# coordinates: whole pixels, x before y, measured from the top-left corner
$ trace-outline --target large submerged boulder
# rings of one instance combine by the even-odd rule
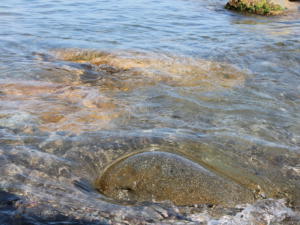
[[[228,0],[230,1],[226,4],[225,8],[238,11],[243,12],[261,15],[279,15],[283,13],[287,10],[290,10],[297,9],[297,3],[288,1],[289,0]]]
[[[133,201],[152,201],[157,202],[169,200],[178,205],[209,204],[227,206],[233,206],[240,203],[249,203],[254,201],[254,194],[248,189],[238,184],[231,180],[221,176],[184,157],[172,153],[155,151],[141,153],[121,159],[106,169],[102,176],[96,182],[96,188],[103,194],[107,196],[118,200]]]

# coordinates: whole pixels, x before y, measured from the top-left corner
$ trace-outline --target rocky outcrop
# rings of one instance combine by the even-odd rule
[[[291,2],[287,0],[228,0],[230,1],[226,4],[225,8],[232,10],[254,14],[263,15],[278,15],[282,14],[287,10],[293,10],[297,9],[298,6],[296,2]]]

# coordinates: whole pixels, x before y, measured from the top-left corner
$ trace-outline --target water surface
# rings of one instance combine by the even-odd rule
[[[300,12],[296,11],[280,17],[258,17],[241,15],[224,9],[225,1],[217,0],[168,0],[72,1],[37,1],[3,0],[0,10],[0,189],[23,198],[23,211],[33,217],[39,214],[43,219],[63,215],[66,221],[71,218],[98,223],[114,223],[128,221],[132,223],[159,221],[172,224],[179,222],[188,223],[205,222],[224,224],[230,219],[238,224],[264,221],[264,215],[272,215],[275,222],[295,217],[293,210],[299,210],[300,168]],[[112,162],[125,155],[136,152],[158,150],[184,154],[198,163],[252,190],[258,197],[258,202],[230,213],[225,208],[207,215],[201,207],[177,208],[170,203],[161,204],[127,205],[104,196],[94,190],[92,184]],[[4,209],[3,214],[13,217],[17,212],[8,213]],[[239,212],[243,215],[245,219],[239,218]],[[276,200],[261,200],[269,197]],[[253,216],[256,212],[262,216]]]

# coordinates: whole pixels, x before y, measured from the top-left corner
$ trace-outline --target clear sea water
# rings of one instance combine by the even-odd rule
[[[62,214],[61,221],[68,222],[70,218],[97,223],[123,224],[127,221],[138,224],[155,222],[168,224],[205,222],[211,224],[288,224],[288,218],[296,223],[300,202],[300,11],[294,11],[282,16],[266,17],[244,15],[224,9],[225,0],[120,0],[116,1],[90,0],[85,1],[71,0],[1,0],[0,8],[0,189],[23,198],[23,211],[37,225],[40,217],[46,220]],[[221,209],[215,214],[199,207],[177,208],[170,203],[163,203],[139,205],[126,205],[103,196],[93,189],[93,181],[102,174],[106,167],[119,158],[136,151],[164,150],[187,155],[196,162],[207,165],[215,171],[251,189],[267,200],[259,200],[251,205],[240,207],[238,213],[229,213],[228,209]],[[2,209],[0,213],[13,220],[20,214],[20,209],[9,211]],[[170,216],[177,213],[185,216]]]

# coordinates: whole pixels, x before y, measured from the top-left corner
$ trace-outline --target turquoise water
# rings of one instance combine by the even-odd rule
[[[297,211],[299,206],[300,168],[300,11],[295,11],[279,17],[261,17],[238,14],[224,9],[225,1],[180,0],[164,1],[149,0],[89,1],[31,1],[3,0],[0,5],[0,159],[0,189],[24,197],[31,202],[37,202],[37,211],[44,215],[49,211],[88,220],[124,214],[134,217],[144,212],[151,219],[147,206],[140,207],[125,206],[92,190],[92,182],[103,172],[104,168],[120,157],[137,151],[160,150],[183,153],[241,184],[260,192],[262,197],[279,199],[286,198],[290,207]],[[84,192],[74,182],[90,190]]]

